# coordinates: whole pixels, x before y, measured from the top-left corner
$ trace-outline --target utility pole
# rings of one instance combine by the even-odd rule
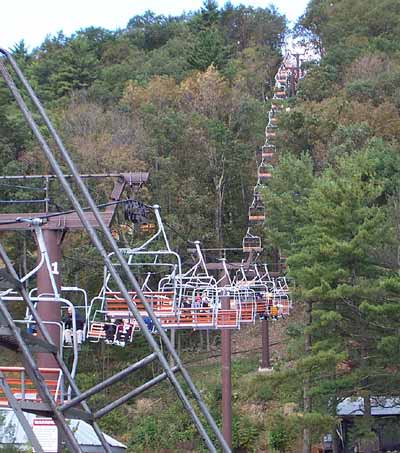
[[[267,370],[271,369],[270,351],[269,328],[269,322],[267,318],[260,320],[261,326],[262,351],[261,358],[260,371]]]
[[[50,263],[53,265],[51,271],[54,277],[58,291],[61,289],[61,275],[60,271],[61,257],[61,251],[62,235],[56,230],[43,230],[43,238],[48,252]],[[37,306],[39,314],[44,321],[59,323],[61,320],[61,305],[52,301],[39,301]],[[52,295],[56,296],[52,284],[47,266],[41,266],[37,274],[37,292],[38,296],[43,295],[47,296]],[[54,355],[47,353],[38,353],[37,358],[38,368],[59,368]],[[48,330],[56,346],[60,348],[60,332],[56,324],[48,324]],[[40,263],[41,255],[39,252],[38,260]]]
[[[221,328],[221,371],[222,393],[222,415],[223,431],[224,439],[231,448],[232,442],[232,391],[231,368],[231,357],[232,353],[231,346],[231,330],[226,328]],[[237,271],[243,266],[243,262],[227,263],[222,258],[222,262],[212,263],[207,263],[206,267],[208,271],[219,271],[221,276],[220,287],[229,286],[229,279],[227,274],[228,270]],[[221,296],[221,309],[230,309],[230,297],[228,293]],[[268,345],[266,350],[269,358],[269,346],[268,331],[267,329],[267,339],[264,344]],[[279,272],[271,272],[270,276],[278,276]],[[268,329],[267,321],[261,321],[265,322]],[[270,367],[266,366],[267,370]]]
[[[224,438],[228,445],[232,448],[232,391],[231,368],[231,330],[224,327],[221,331],[221,369],[222,391],[222,416],[223,432]],[[221,296],[221,309],[230,309],[230,295],[228,293]],[[225,271],[221,282],[221,286],[225,287],[229,285],[228,277]]]

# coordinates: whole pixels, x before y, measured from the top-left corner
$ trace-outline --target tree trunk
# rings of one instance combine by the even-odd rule
[[[216,199],[215,214],[215,229],[219,247],[223,247],[223,242],[222,221],[223,213],[224,193],[225,183],[224,160],[222,160],[222,167],[220,175],[214,177],[214,182]]]
[[[305,414],[311,412],[312,407],[312,403],[310,394],[310,377],[309,375],[305,377],[303,391],[303,398],[304,412]],[[309,428],[304,428],[303,433],[303,453],[311,453],[311,433]],[[305,326],[307,327],[311,325],[312,319],[312,303],[308,301],[306,302],[305,319]],[[311,343],[312,341],[310,333],[305,333],[305,343],[304,348],[306,356],[311,350]]]
[[[371,421],[371,399],[369,393],[368,395],[364,397],[364,415],[362,416],[369,418]],[[364,453],[374,453],[374,449],[375,443],[373,440],[365,440],[363,443],[364,449]]]
[[[223,202],[223,194],[220,189],[221,188],[217,188],[217,195],[215,216],[215,225],[216,235],[219,247],[223,246],[222,222]]]

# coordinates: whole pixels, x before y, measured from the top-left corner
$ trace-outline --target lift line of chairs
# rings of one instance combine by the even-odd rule
[[[257,182],[253,192],[253,199],[248,212],[248,217],[249,225],[246,234],[243,239],[243,250],[245,253],[254,252],[262,252],[262,242],[260,237],[250,232],[255,225],[264,223],[266,217],[265,208],[261,194],[262,187],[270,181],[272,177],[274,168],[277,162],[276,143],[279,113],[283,106],[285,100],[292,94],[294,73],[291,68],[291,54],[287,53],[276,74],[271,105],[268,115],[268,122],[265,132],[266,138],[265,143],[257,153],[257,160],[258,164],[257,171]]]

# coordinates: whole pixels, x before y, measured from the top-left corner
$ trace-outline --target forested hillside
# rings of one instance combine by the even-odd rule
[[[157,16],[150,12],[130,19],[125,30],[114,32],[96,28],[81,30],[69,38],[61,34],[49,38],[38,48],[28,54],[22,42],[13,51],[40,98],[51,111],[67,144],[79,162],[81,171],[95,172],[145,169],[151,172],[151,199],[161,205],[168,222],[177,227],[184,237],[201,238],[215,246],[224,243],[233,245],[240,240],[246,220],[250,182],[254,175],[254,153],[263,135],[266,107],[264,101],[281,55],[281,47],[286,29],[285,19],[273,10],[226,6],[219,10],[215,2],[205,2],[205,9],[180,17]],[[43,171],[43,159],[36,159],[38,153],[21,121],[2,93],[1,145],[3,174]]]
[[[303,45],[314,49],[316,61],[307,63],[307,73],[279,119],[279,163],[263,195],[267,211],[263,245],[287,256],[297,314],[285,330],[285,349],[275,360],[272,375],[255,374],[257,356],[244,357],[234,362],[234,445],[237,451],[300,451],[300,442],[305,453],[327,433],[333,433],[334,451],[339,452],[336,405],[348,397],[365,399],[365,413],[351,427],[350,444],[363,440],[366,451],[372,452],[381,427],[370,411],[370,396],[400,398],[400,254],[400,3],[396,0],[311,0],[293,32]],[[248,208],[255,179],[255,150],[262,145],[275,72],[282,58],[284,40],[289,34],[285,18],[272,8],[233,7],[229,2],[222,9],[209,0],[201,10],[179,17],[158,16],[150,12],[127,20],[127,27],[119,32],[93,28],[78,31],[72,36],[50,37],[30,53],[21,42],[12,51],[51,115],[82,172],[150,171],[150,183],[144,199],[161,205],[163,216],[172,229],[173,246],[184,255],[187,247],[186,239],[198,239],[210,247],[239,247],[246,228]],[[162,414],[160,409],[171,397],[154,392],[138,407],[133,404],[104,420],[103,427],[127,442],[132,451],[156,451],[161,448],[179,451],[200,450],[192,428],[175,402]],[[48,172],[49,167],[0,81],[0,159],[3,175]],[[95,292],[101,281],[101,264],[91,263],[92,250],[84,237],[69,237],[65,274]],[[144,347],[139,340],[135,347],[112,355],[100,348],[82,351],[86,360],[79,378],[84,386],[96,381],[97,374],[107,375],[109,368],[141,356]],[[214,363],[193,371],[207,402],[218,418],[220,391]],[[24,236],[8,236],[7,241],[18,265]],[[184,352],[198,352],[196,338],[182,339]],[[2,195],[23,198],[22,193],[2,187]],[[293,409],[292,415],[283,415],[288,402]],[[102,186],[97,198],[105,197]]]

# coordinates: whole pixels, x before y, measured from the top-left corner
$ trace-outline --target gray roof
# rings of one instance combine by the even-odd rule
[[[400,397],[371,397],[371,414],[374,416],[400,416]],[[347,398],[337,405],[337,416],[353,416],[364,415],[364,399],[360,397],[355,398]]]
[[[22,446],[26,445],[28,441],[24,431],[12,409],[6,408],[0,408],[0,444],[10,444]],[[99,451],[100,442],[97,437],[92,427],[87,423],[81,420],[69,420],[69,423],[79,444],[84,447],[83,450],[87,452],[92,451]],[[119,453],[126,452],[126,446],[113,438],[105,434],[105,438],[112,448],[113,452]],[[25,413],[26,418],[27,418],[32,426],[35,414]]]

